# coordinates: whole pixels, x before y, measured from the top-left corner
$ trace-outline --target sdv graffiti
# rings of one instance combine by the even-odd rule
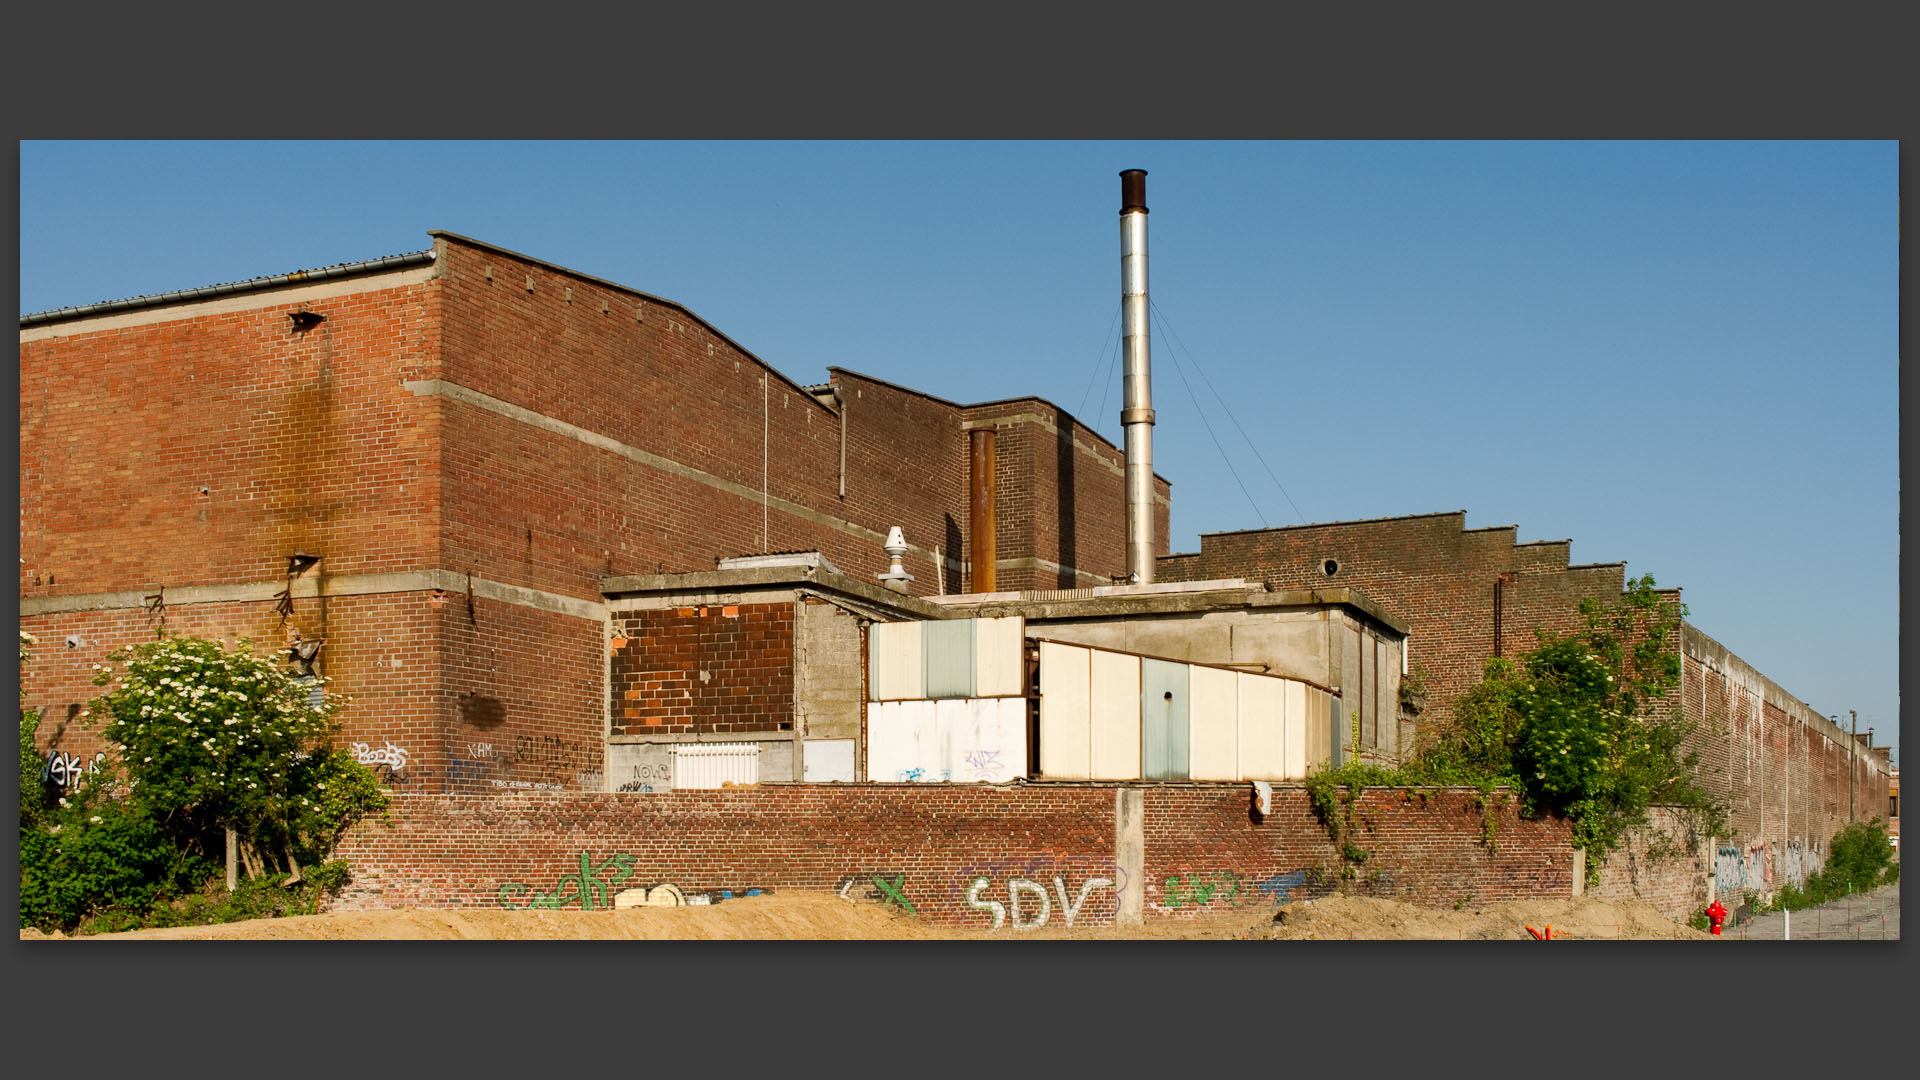
[[[1045,887],[1029,879],[1017,877],[1007,882],[1008,903],[981,899],[981,893],[991,885],[991,878],[982,876],[975,879],[965,895],[968,907],[991,915],[993,929],[999,929],[1010,920],[1013,929],[1033,929],[1046,925],[1051,914],[1052,902]],[[1092,878],[1083,883],[1076,896],[1070,901],[1063,876],[1055,875],[1053,881],[1068,928],[1073,926],[1092,890],[1100,887],[1113,888],[1113,881],[1106,878]],[[1038,910],[1027,916],[1029,909],[1023,909],[1021,899],[1022,895],[1038,898]]]
[[[63,789],[80,787],[86,775],[99,773],[106,760],[105,751],[97,752],[90,762],[73,756],[64,751],[49,750],[41,771],[41,780],[45,783],[51,783]]]

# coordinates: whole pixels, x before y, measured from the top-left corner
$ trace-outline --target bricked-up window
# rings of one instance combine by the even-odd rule
[[[790,731],[793,720],[794,615],[792,602],[745,605],[701,605],[614,614],[610,661],[611,733],[617,735]]]

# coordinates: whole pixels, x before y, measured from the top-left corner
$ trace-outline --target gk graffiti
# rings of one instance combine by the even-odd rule
[[[589,853],[583,850],[580,854],[578,872],[560,878],[551,890],[544,892],[532,892],[527,885],[517,882],[502,882],[496,897],[503,908],[531,908],[558,909],[578,901],[582,910],[594,910],[601,907],[613,907],[612,886],[621,883],[631,874],[636,859],[633,855],[621,853],[610,856],[605,862],[595,865]],[[526,903],[518,904],[511,902],[524,894]]]
[[[97,752],[91,762],[76,758],[64,751],[49,750],[41,772],[42,782],[53,784],[63,789],[76,789],[82,785],[86,775],[98,774],[106,759],[105,751]]]

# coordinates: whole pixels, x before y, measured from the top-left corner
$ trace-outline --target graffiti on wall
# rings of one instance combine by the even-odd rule
[[[49,750],[41,770],[41,781],[61,788],[77,790],[84,782],[86,776],[99,773],[106,760],[105,751],[97,752],[91,760],[81,759],[61,750]]]
[[[588,851],[582,850],[573,871],[558,878],[550,888],[539,891],[519,881],[503,881],[495,894],[501,907],[509,909],[561,909],[578,903],[580,910],[612,910],[639,907],[668,907],[709,905],[740,897],[761,895],[772,890],[760,888],[688,890],[677,884],[665,882],[620,888],[630,879],[639,857],[626,853],[613,853],[605,861],[596,862]]]
[[[1175,875],[1164,880],[1161,891],[1161,906],[1176,910],[1183,906],[1203,907],[1218,899],[1230,904],[1242,891],[1241,875],[1230,871],[1203,874]]]
[[[561,791],[566,790],[564,785],[551,782],[541,782],[517,780],[505,780],[496,778],[490,781],[491,786],[503,789],[526,790],[542,790]]]
[[[1716,849],[1715,864],[1715,888],[1718,895],[1736,897],[1745,892],[1748,886],[1745,855],[1739,847],[1730,845],[1721,845]]]
[[[1824,857],[1817,847],[1805,844],[1800,839],[1789,839],[1782,855],[1782,872],[1784,883],[1803,888],[1807,879],[1824,869]]]
[[[492,759],[494,755],[494,748],[492,742],[478,742],[469,744],[468,748],[469,756],[475,759]]]
[[[653,792],[657,790],[666,791],[671,790],[671,765],[666,761],[641,762],[631,767],[631,777],[616,789],[621,792]]]
[[[908,913],[918,915],[917,910],[905,895],[905,874],[896,874],[890,878],[883,874],[860,873],[847,876],[840,881],[836,888],[836,893],[841,899],[851,901],[865,899],[895,906]],[[860,889],[860,896],[856,897],[852,892]]]
[[[358,762],[364,765],[383,765],[395,773],[405,769],[409,752],[387,740],[383,747],[375,748],[364,742],[351,742],[349,746]]]
[[[982,898],[992,885],[992,879],[983,875],[973,879],[966,893],[966,906],[990,916],[992,930],[1008,925],[1017,930],[1039,928],[1047,924],[1053,911],[1053,902],[1045,886],[1028,878],[1010,878],[1006,884],[1007,901]],[[1074,926],[1090,894],[1098,888],[1114,889],[1115,881],[1102,877],[1088,878],[1075,893],[1070,895],[1064,875],[1055,875],[1051,881],[1059,900],[1059,909],[1068,927]]]

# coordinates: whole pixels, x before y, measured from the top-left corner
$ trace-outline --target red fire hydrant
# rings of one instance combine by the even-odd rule
[[[1723,925],[1728,913],[1717,899],[1707,908],[1707,913],[1710,923],[1710,932],[1714,935],[1721,935]]]

